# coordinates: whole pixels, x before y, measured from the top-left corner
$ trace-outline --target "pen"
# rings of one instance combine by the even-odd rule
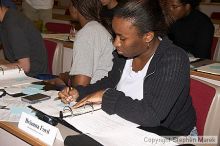
[[[68,81],[68,89],[69,87],[68,96],[69,94],[68,99],[73,97],[70,95],[71,88],[72,90],[71,83],[71,78],[69,78]],[[70,104],[70,102],[67,103]]]

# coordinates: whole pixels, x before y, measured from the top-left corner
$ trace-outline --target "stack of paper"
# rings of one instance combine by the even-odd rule
[[[29,83],[36,82],[40,81],[41,80],[30,77],[26,76],[24,72],[21,68],[8,68],[4,66],[0,66],[0,83],[1,81],[0,88],[2,88],[11,86],[15,86]]]

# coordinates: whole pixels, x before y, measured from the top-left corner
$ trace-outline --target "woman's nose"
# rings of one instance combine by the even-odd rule
[[[121,44],[120,40],[116,37],[113,42],[113,45],[116,47],[120,47],[121,45]]]

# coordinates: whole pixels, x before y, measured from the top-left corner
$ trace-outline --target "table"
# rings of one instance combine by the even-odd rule
[[[0,138],[1,144],[6,145],[13,145],[11,144],[23,145],[27,144],[27,145],[31,144],[32,145],[46,145],[37,139],[18,129],[17,127],[17,123],[5,122],[0,121]],[[213,108],[213,110],[209,112],[210,116],[210,117],[214,116],[214,121],[211,117],[207,122],[208,122],[209,127],[205,129],[205,134],[210,135],[218,135],[219,133],[219,124],[220,120],[219,116],[220,116],[217,112],[220,110],[220,108],[219,104],[213,106],[216,108]],[[78,133],[60,124],[57,125],[64,139],[67,135],[76,135],[80,133]],[[215,99],[216,101],[220,101],[219,99],[220,97],[220,87],[216,87],[208,83],[211,87],[212,86],[217,90]],[[193,64],[201,64],[199,65],[206,63],[212,63],[213,61],[208,60],[204,60],[200,62],[196,62]],[[54,144],[54,146],[60,146],[64,145],[62,141],[56,140]],[[13,141],[15,143],[9,143]],[[25,140],[25,144],[24,142]]]
[[[208,113],[204,130],[204,135],[214,135],[220,137],[220,126],[219,124],[220,120],[220,116],[218,113],[220,110],[220,86],[219,82],[220,80],[220,76],[201,72],[193,70],[190,70],[191,78],[198,80],[216,89],[216,93],[214,97],[210,108]],[[196,67],[197,67],[210,64],[213,63],[217,62],[215,61],[206,59],[196,62],[190,64]],[[213,79],[208,81],[205,81],[205,78],[208,79]],[[218,146],[220,142],[220,141],[218,141]],[[215,81],[216,79],[216,83]],[[203,78],[200,78],[201,77]]]
[[[0,137],[1,145],[20,145],[24,146],[29,145],[27,146],[31,145],[38,146],[36,145],[45,146],[47,145],[38,139],[21,130],[17,128],[17,123],[7,122],[0,121]],[[69,135],[75,135],[80,134],[74,131],[69,128],[65,127],[64,125],[58,124],[56,127],[60,130],[61,134],[64,139]],[[53,145],[54,146],[64,146],[64,144],[63,142],[56,139]]]
[[[52,14],[52,19],[55,19],[65,21],[71,21],[72,19],[70,15],[58,14]]]
[[[197,76],[211,79],[220,81],[220,76],[219,75],[215,75],[201,72],[195,70],[191,70],[190,73],[192,75],[193,75]],[[194,66],[194,67],[198,67],[206,65],[213,63],[217,62],[216,61],[206,59],[196,62],[190,64]]]
[[[61,47],[59,48],[63,50],[61,54],[63,55],[62,58],[63,58],[62,61],[63,59],[62,64],[62,72],[66,72],[70,71],[72,64],[73,47],[73,42],[69,42],[63,41],[55,40],[58,44],[59,47]]]
[[[54,60],[60,61],[60,59],[62,61],[61,65],[57,65],[60,64],[60,62],[59,63],[54,62],[53,63],[54,68],[53,69],[53,74],[57,75],[62,72],[66,72],[71,70],[70,69],[72,64],[73,45],[73,42],[71,41],[62,41],[54,38],[57,38],[54,36],[53,37],[49,36],[43,34],[44,39],[51,40],[51,41],[55,41],[57,44],[57,49],[55,50],[59,50],[55,52],[58,52],[54,54],[55,59]],[[61,34],[56,34],[59,35],[63,35]],[[54,66],[54,63],[57,64]],[[53,35],[55,34],[51,34]]]

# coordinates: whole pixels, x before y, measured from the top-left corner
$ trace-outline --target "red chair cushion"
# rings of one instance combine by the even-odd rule
[[[47,22],[45,25],[48,32],[55,33],[69,33],[72,26],[71,25],[71,24],[58,23],[52,22]]]
[[[199,81],[192,79],[191,78],[190,89],[190,95],[192,96],[192,100],[194,108],[195,108],[197,121],[196,124],[197,130],[199,135],[203,135],[204,129],[205,124],[208,112],[214,96],[215,96],[216,91],[215,88],[212,87]]]
[[[52,73],[52,67],[54,54],[56,49],[57,43],[49,40],[44,39],[44,43],[47,50],[48,58],[48,65],[49,73],[53,74]]]

